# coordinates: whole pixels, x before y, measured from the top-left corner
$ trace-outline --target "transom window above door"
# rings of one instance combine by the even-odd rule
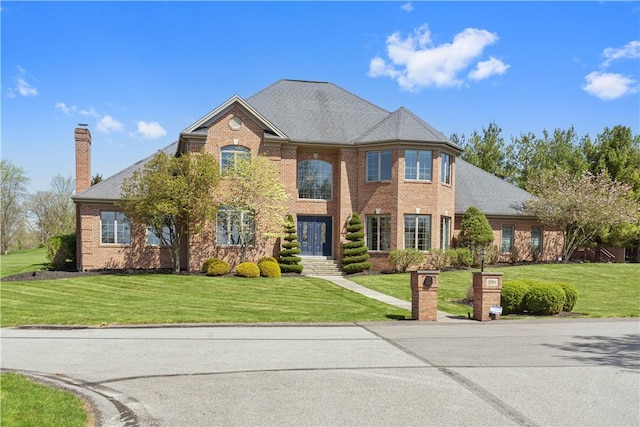
[[[224,173],[231,167],[231,170],[235,167],[236,163],[239,159],[250,159],[250,149],[242,146],[230,145],[221,148],[221,172]]]
[[[301,199],[308,199],[331,200],[332,196],[332,164],[321,160],[307,160],[298,163],[298,197]]]

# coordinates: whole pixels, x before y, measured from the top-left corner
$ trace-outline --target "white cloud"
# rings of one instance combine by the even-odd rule
[[[105,115],[103,118],[98,121],[97,126],[97,130],[104,133],[117,132],[121,131],[123,128],[123,124],[119,122],[109,115]]]
[[[612,62],[619,59],[629,59],[640,58],[640,41],[631,41],[621,48],[611,48],[611,47],[604,49],[602,56],[606,59],[605,60],[602,65],[606,69]]]
[[[412,12],[414,9],[413,4],[410,2],[406,2],[408,3],[404,3],[401,7],[401,9],[407,12]]]
[[[10,98],[14,98],[18,95],[25,97],[35,96],[39,94],[37,90],[29,81],[33,78],[27,73],[27,70],[19,66],[17,67],[18,75],[14,78],[15,82],[15,87],[8,89],[7,96]]]
[[[148,123],[140,120],[137,124],[137,131],[143,138],[148,139],[155,139],[163,137],[167,134],[166,130],[157,122],[152,122]]]
[[[414,90],[424,87],[460,87],[465,80],[459,76],[481,55],[486,47],[498,41],[498,35],[481,29],[468,28],[455,36],[452,43],[445,43],[438,45],[433,45],[429,28],[426,24],[416,29],[404,39],[399,33],[395,33],[388,37],[386,43],[388,62],[380,57],[373,58],[370,63],[369,76],[374,77],[386,76],[396,80],[403,89]],[[503,74],[509,66],[492,57],[489,61],[477,64],[476,70],[472,73],[476,80],[498,74]]]
[[[586,82],[582,87],[586,92],[603,100],[611,100],[616,99],[625,95],[638,92],[638,88],[637,81],[616,73],[603,73],[595,71],[588,74],[585,78]]]
[[[79,114],[89,117],[100,117],[100,115],[95,111],[94,107],[92,107],[89,109],[90,110],[84,109],[79,110]]]
[[[72,115],[74,111],[75,113],[76,107],[75,105],[71,106],[67,106],[64,102],[59,102],[55,104],[55,108],[60,110],[65,113],[65,114],[70,116],[71,115]]]
[[[507,70],[510,66],[497,59],[491,56],[490,59],[486,61],[482,61],[477,63],[476,68],[469,73],[469,77],[473,80],[481,80],[489,77],[493,75],[503,75]]]

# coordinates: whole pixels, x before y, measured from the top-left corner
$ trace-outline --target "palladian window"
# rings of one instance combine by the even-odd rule
[[[221,148],[221,172],[224,173],[230,168],[234,169],[236,162],[240,159],[250,159],[250,149],[242,146],[230,145]]]

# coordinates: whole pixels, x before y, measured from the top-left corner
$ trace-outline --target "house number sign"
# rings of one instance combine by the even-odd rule
[[[498,279],[496,278],[487,278],[486,281],[486,286],[489,287],[498,287],[499,283]]]

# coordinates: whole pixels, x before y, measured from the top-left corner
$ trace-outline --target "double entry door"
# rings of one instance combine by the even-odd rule
[[[332,242],[332,221],[331,217],[321,216],[297,216],[297,228],[298,240],[300,243],[301,255],[305,256],[331,256]]]

